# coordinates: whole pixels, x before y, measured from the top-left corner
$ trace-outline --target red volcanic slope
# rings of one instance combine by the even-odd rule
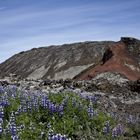
[[[94,67],[93,67],[90,69],[89,69],[83,73],[79,74],[76,78],[76,80],[88,80],[95,76],[96,75],[100,73],[106,72],[108,71],[113,72],[117,72],[123,75],[130,80],[132,80],[134,81],[140,78],[140,68],[138,68],[138,64],[134,58],[134,57],[129,54],[126,47],[124,43],[120,41],[121,42],[118,42],[108,48],[108,52],[110,52],[110,58],[104,62],[103,61],[99,64]],[[107,57],[106,55],[105,57]]]

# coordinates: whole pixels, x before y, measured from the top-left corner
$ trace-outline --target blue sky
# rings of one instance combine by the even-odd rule
[[[83,41],[106,40],[119,40],[121,36],[128,36],[135,37],[140,39],[140,0],[0,0],[0,62],[2,62],[14,54],[24,50],[28,50],[34,47],[38,47],[43,46],[67,43]]]

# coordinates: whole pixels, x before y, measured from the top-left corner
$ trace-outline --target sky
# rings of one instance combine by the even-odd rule
[[[0,63],[4,61],[8,58],[17,53],[34,48],[44,46],[62,44],[76,42],[89,41],[112,40],[117,41],[123,36],[127,36],[134,37],[140,39],[140,0],[0,0]]]

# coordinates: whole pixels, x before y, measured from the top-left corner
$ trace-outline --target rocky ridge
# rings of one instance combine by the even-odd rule
[[[119,73],[128,79],[134,81],[140,78],[140,41],[137,39],[128,37],[124,37],[118,42],[109,41],[105,41],[97,42],[98,41],[90,42],[85,42],[79,43],[67,44],[56,46],[44,47],[38,48],[34,48],[28,51],[22,52],[13,56],[1,64],[0,65],[0,77],[10,76],[8,74],[14,73],[22,78],[35,79],[33,80],[40,79],[52,79],[56,80],[61,79],[66,79],[68,78],[78,80],[88,80],[94,78],[98,74],[106,72],[115,72]]]

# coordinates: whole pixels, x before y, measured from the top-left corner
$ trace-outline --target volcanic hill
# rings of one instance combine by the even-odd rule
[[[140,40],[134,38],[128,37],[122,37],[120,41],[116,42],[112,41],[104,41],[96,42],[98,41],[90,42],[84,42],[54,46],[36,48],[23,52],[16,54],[4,62],[0,64],[0,77],[7,76],[12,73],[18,75],[22,78],[35,79],[54,79],[56,80],[61,79],[72,78],[76,80],[87,80],[91,79],[98,74],[106,72],[115,72],[119,73],[128,79],[134,81],[140,78]]]

